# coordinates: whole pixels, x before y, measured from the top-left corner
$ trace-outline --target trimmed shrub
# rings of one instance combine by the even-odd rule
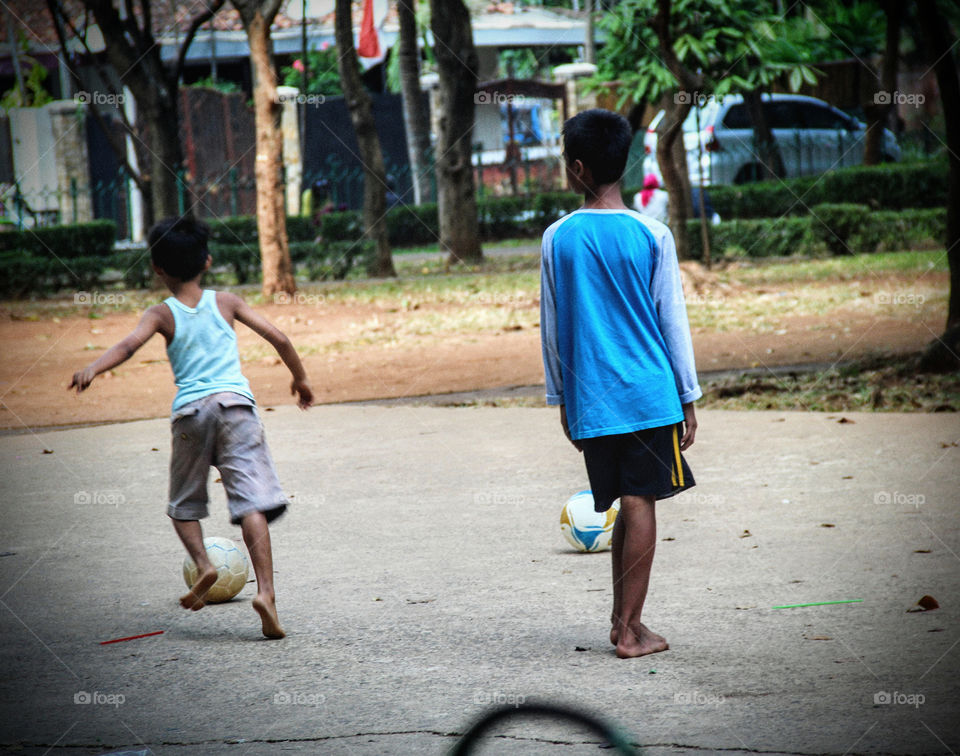
[[[895,251],[918,248],[928,245],[945,246],[947,215],[945,207],[904,211],[880,211],[871,213],[864,223],[851,237],[849,243],[850,247],[858,252]]]
[[[809,218],[784,217],[775,219],[732,220],[722,222],[716,226],[708,226],[712,258],[716,259],[726,256],[773,257],[814,254],[819,251],[815,240],[811,237]],[[689,220],[687,226],[688,241],[691,259],[702,259],[703,253],[699,220]]]
[[[850,203],[822,203],[812,207],[810,211],[810,224],[813,235],[825,244],[828,249],[835,255],[852,254],[853,250],[848,245],[848,240],[864,226],[870,213],[869,208],[865,205]]]
[[[910,208],[930,208],[946,204],[948,169],[945,161],[901,164],[891,163],[875,166],[861,166],[835,170],[819,176],[807,176],[735,186],[715,186],[708,189],[714,209],[723,219],[768,217],[806,214],[813,205],[825,203],[851,203],[867,205],[871,209],[892,210]]]
[[[20,230],[13,229],[0,231],[0,252],[18,250],[40,257],[57,257],[63,259],[82,257],[102,257],[112,254],[116,236],[116,223],[108,220],[97,220],[88,223],[40,227]]]

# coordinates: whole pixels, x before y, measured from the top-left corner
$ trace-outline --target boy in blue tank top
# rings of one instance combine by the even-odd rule
[[[161,304],[148,308],[133,332],[73,377],[70,387],[84,392],[96,376],[126,361],[157,332],[163,335],[178,390],[171,409],[172,441],[168,514],[181,541],[198,568],[198,579],[180,601],[183,608],[197,611],[205,605],[205,597],[218,575],[206,554],[200,520],[208,515],[207,481],[210,465],[218,468],[226,492],[232,523],[240,524],[257,579],[258,591],[252,603],[261,619],[262,631],[267,638],[285,637],[276,610],[269,522],[283,513],[289,503],[281,490],[249,385],[241,370],[233,321],[244,323],[274,347],[294,377],[290,388],[302,410],[312,405],[313,395],[300,359],[288,337],[257,313],[236,294],[201,289],[200,279],[212,262],[207,247],[208,231],[205,225],[187,216],[163,219],[149,231],[152,268],[173,294]]]
[[[543,235],[541,274],[541,332],[548,404],[559,405],[562,429],[584,457],[597,512],[607,510],[617,498],[621,502],[612,537],[613,597],[611,640],[619,657],[628,659],[668,649],[667,641],[641,622],[656,541],[655,502],[693,486],[695,481],[681,453],[693,444],[697,425],[693,402],[700,396],[674,241],[667,226],[628,208],[622,201],[620,182],[633,136],[627,119],[609,111],[594,109],[576,115],[564,124],[563,145],[567,176],[573,189],[585,196],[584,206],[551,225]]]

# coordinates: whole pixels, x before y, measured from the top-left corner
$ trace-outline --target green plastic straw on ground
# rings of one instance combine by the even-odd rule
[[[805,603],[790,605],[774,606],[773,609],[779,609],[796,608],[814,606],[840,604],[863,602],[863,599],[852,599],[850,600],[828,601]]]

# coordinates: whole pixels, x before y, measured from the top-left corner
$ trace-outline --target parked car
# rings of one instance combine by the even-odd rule
[[[817,98],[799,95],[774,94],[763,96],[762,106],[782,158],[782,177],[819,174],[835,168],[862,164],[866,124]],[[683,125],[683,135],[691,184],[699,184],[702,175],[704,185],[739,184],[764,178],[764,171],[757,154],[754,133],[748,110],[741,94],[712,97],[690,111]],[[656,160],[657,128],[665,113],[662,109],[652,120],[644,136],[643,173],[661,174]],[[901,153],[895,135],[888,129],[884,129],[881,151],[883,161],[899,161]],[[699,140],[702,150],[698,151],[697,117],[699,112]]]

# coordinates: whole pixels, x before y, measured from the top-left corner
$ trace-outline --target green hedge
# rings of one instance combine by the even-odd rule
[[[72,289],[78,292],[91,291],[102,286],[106,278],[121,280],[126,288],[144,288],[153,276],[149,266],[149,257],[138,250],[128,250],[104,256],[88,256],[56,259],[46,255],[32,255],[26,250],[10,250],[0,253],[0,294],[7,297],[18,297],[33,293],[50,293],[65,289]]]
[[[810,221],[811,233],[835,255],[852,254],[853,250],[848,246],[851,236],[859,232],[867,223],[870,209],[867,205],[851,203],[821,203],[810,208]]]
[[[915,248],[929,244],[944,245],[946,238],[946,209],[917,209],[897,211],[870,212],[866,206],[851,204],[827,204],[813,207],[815,215],[722,221],[718,226],[708,226],[712,257],[785,257],[793,255],[812,256],[827,254],[870,253],[882,250],[891,251]],[[700,220],[689,220],[687,226],[690,259],[703,259]]]
[[[304,275],[310,280],[341,280],[356,266],[366,265],[372,245],[355,241],[325,241],[321,243],[310,241],[294,241],[289,244],[291,259],[297,272]],[[240,284],[244,284],[260,280],[262,272],[258,246],[246,244],[211,244],[211,254],[214,260],[214,278],[223,280],[222,268],[226,267],[230,277]]]
[[[63,259],[83,257],[102,257],[112,255],[116,237],[116,223],[108,220],[98,220],[86,223],[69,225],[47,226],[20,230],[10,229],[0,231],[0,252],[21,251],[40,257],[57,257]]]
[[[735,186],[716,186],[708,189],[714,209],[723,219],[768,217],[806,214],[815,205],[826,203],[851,203],[864,205],[873,210],[896,210],[910,208],[931,208],[946,205],[948,170],[946,161],[902,164],[891,163],[875,166],[863,166],[834,170],[819,176],[809,176]]]

